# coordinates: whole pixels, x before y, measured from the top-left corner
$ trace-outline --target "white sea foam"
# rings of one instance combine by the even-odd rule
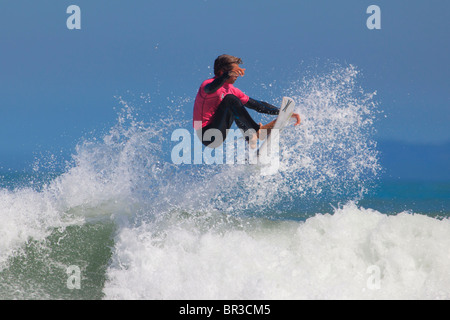
[[[3,268],[8,258],[19,250],[23,244],[32,238],[39,240],[45,238],[48,234],[47,226],[52,225],[57,227],[62,225],[59,214],[55,209],[51,200],[30,189],[22,189],[14,192],[6,190],[0,190],[0,215],[1,219],[0,228],[0,270]]]
[[[318,214],[302,222],[276,222],[257,219],[241,220],[237,223],[228,221],[225,228],[223,217],[217,227],[211,226],[214,217],[210,214],[195,219],[176,215],[162,230],[153,224],[144,224],[137,227],[123,228],[118,235],[113,263],[108,270],[109,280],[104,290],[107,299],[450,299],[450,281],[448,248],[450,244],[450,220],[437,220],[420,214],[401,213],[389,216],[370,209],[359,208],[354,204],[349,204],[331,214]],[[371,285],[373,268],[379,271],[378,288]]]

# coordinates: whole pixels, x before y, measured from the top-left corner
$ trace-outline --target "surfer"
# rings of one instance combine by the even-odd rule
[[[275,120],[265,125],[259,124],[254,121],[246,110],[247,107],[261,113],[276,115],[280,114],[278,108],[266,102],[256,100],[249,97],[233,85],[239,76],[244,76],[246,70],[238,66],[243,63],[241,59],[230,55],[222,54],[214,61],[214,77],[203,82],[200,87],[197,94],[194,105],[193,119],[194,127],[200,139],[205,146],[215,148],[221,145],[226,138],[227,134],[227,130],[231,128],[233,121],[242,130],[246,139],[252,148],[256,147],[257,138],[264,139],[268,131],[274,127]],[[222,136],[216,141],[216,136],[204,140],[204,133],[210,129],[216,129]],[[299,114],[295,113],[291,116],[296,119],[295,125],[300,124],[300,118]]]

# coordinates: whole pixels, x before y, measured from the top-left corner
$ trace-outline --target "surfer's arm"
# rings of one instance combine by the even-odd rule
[[[207,84],[204,88],[205,93],[208,94],[216,92],[219,88],[221,88],[230,77],[229,72],[225,72],[220,76],[215,78],[211,83]]]
[[[258,112],[273,115],[278,115],[279,113],[279,108],[276,107],[266,102],[260,101],[250,98],[249,97],[249,101],[245,104],[245,106]]]

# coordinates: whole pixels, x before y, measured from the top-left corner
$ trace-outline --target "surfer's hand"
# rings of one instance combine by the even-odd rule
[[[232,76],[236,77],[243,76],[244,76],[245,72],[245,69],[238,67],[240,66],[235,66],[230,72],[229,70],[229,75]]]
[[[295,126],[299,125],[301,121],[299,114],[295,113],[293,113],[291,117],[296,119],[296,123],[293,125]]]

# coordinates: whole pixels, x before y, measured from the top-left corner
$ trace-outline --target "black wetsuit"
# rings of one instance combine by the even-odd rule
[[[197,133],[203,135],[209,129],[216,129],[220,131],[223,139],[220,143],[213,144],[214,140],[214,136],[210,141],[205,141],[201,139],[203,144],[206,146],[216,147],[222,143],[226,138],[228,129],[230,129],[234,121],[236,124],[244,133],[252,129],[255,133],[261,128],[251,117],[245,107],[252,109],[258,112],[273,115],[278,115],[280,110],[276,107],[268,103],[249,98],[248,102],[244,105],[238,97],[232,94],[228,94],[223,99],[219,105],[210,122]],[[219,88],[223,86],[230,76],[228,72],[224,72],[224,74],[205,86],[204,91],[208,94],[216,92]],[[248,135],[246,135],[246,139],[248,140]]]

